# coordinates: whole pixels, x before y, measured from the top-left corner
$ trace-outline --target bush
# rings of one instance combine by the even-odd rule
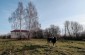
[[[61,40],[62,39],[67,40],[81,40],[85,39],[85,36],[76,36],[78,37],[70,36],[62,36]]]

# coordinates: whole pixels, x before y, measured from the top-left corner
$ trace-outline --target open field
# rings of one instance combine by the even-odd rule
[[[52,45],[53,44],[48,45],[45,39],[39,39],[25,40],[18,40],[20,41],[16,40],[2,39],[0,39],[0,55],[85,55],[85,41],[66,41],[68,40],[57,41],[56,45],[55,46],[54,48]]]

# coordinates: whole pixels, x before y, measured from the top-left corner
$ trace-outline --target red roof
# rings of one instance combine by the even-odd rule
[[[20,30],[13,30],[10,32],[20,32]],[[25,30],[21,30],[21,32],[30,32],[26,30]]]

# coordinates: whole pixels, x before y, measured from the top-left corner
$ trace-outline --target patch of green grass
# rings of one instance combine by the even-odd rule
[[[9,39],[0,39],[0,55],[11,55],[9,54],[14,55],[85,55],[85,42],[83,41],[70,41],[66,40],[58,41],[57,42],[53,48],[53,46],[51,42],[48,46],[46,39],[45,41],[45,39],[38,39],[24,40],[17,40],[11,39],[13,40]]]

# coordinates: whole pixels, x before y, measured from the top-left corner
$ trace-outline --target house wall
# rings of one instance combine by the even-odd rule
[[[15,32],[11,32],[11,38],[17,38],[17,36]]]
[[[19,32],[11,32],[11,38],[18,38],[19,36]],[[21,32],[22,34],[21,33],[22,37],[23,38],[28,38],[27,32]]]

